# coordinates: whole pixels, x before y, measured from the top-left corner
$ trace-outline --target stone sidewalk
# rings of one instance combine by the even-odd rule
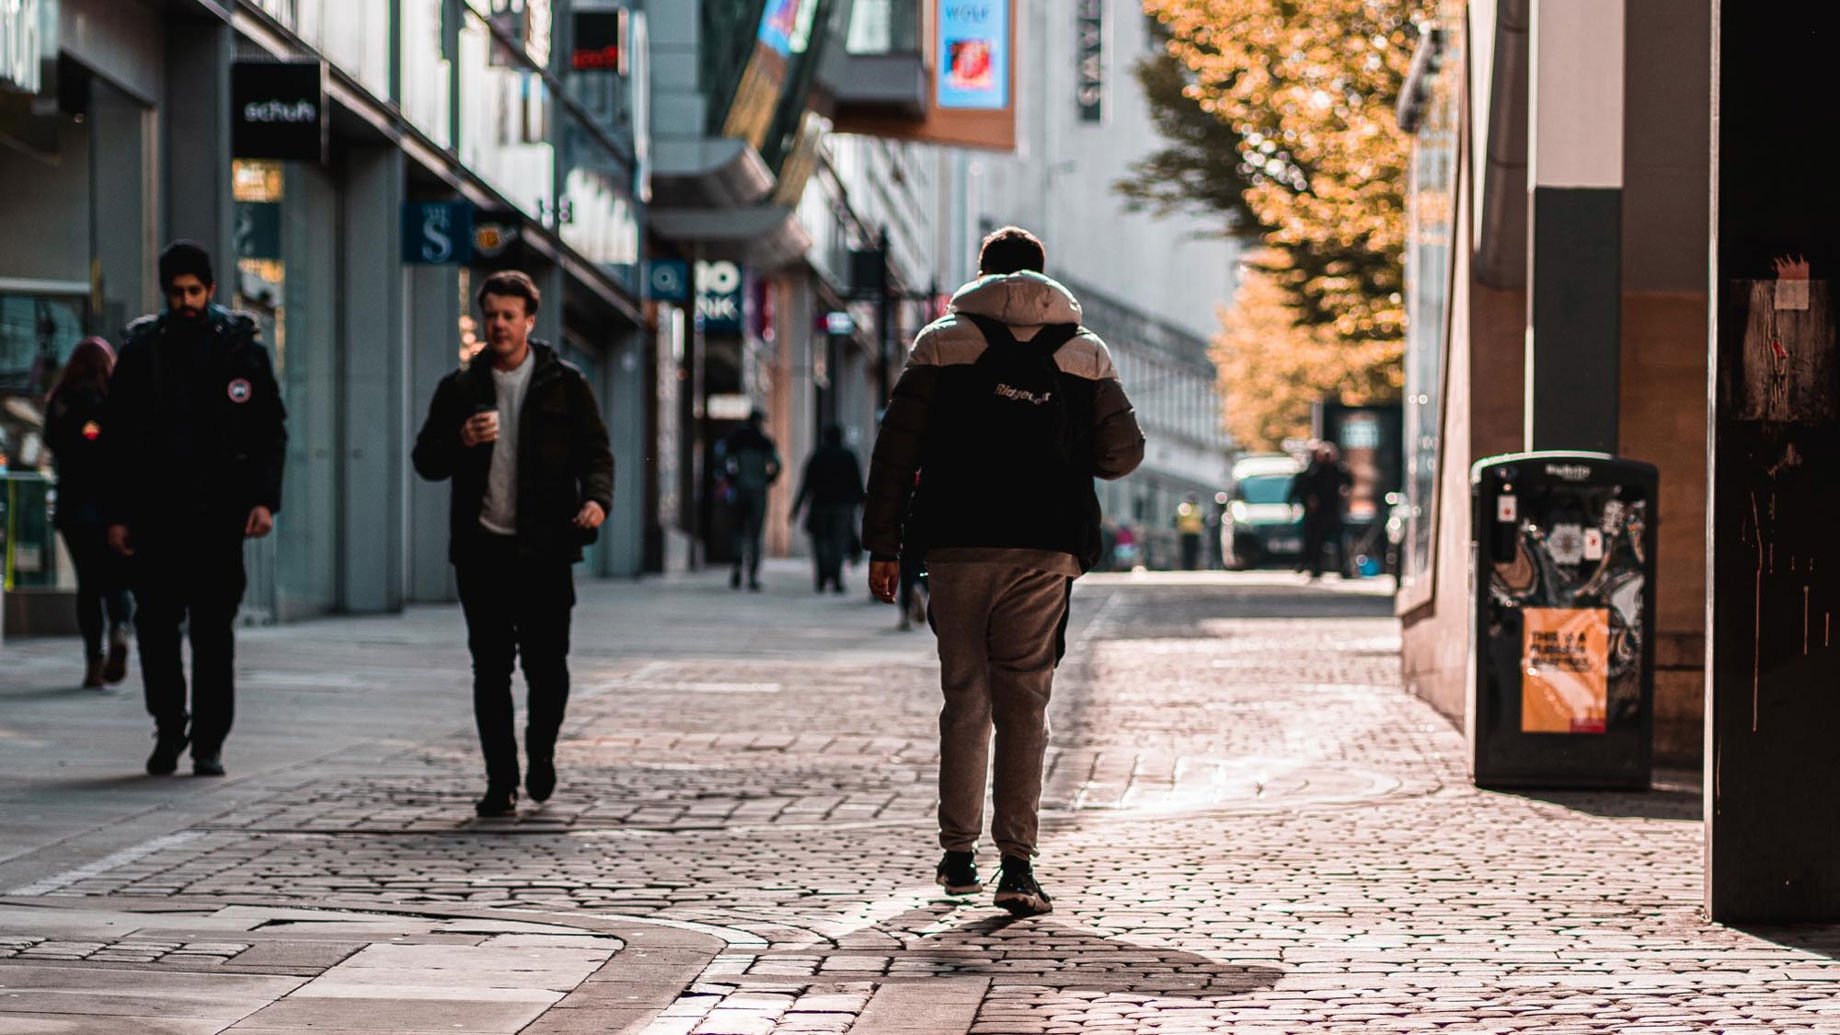
[[[1306,587],[1286,576],[1105,576],[1080,584],[1070,655],[1057,684],[1040,874],[1057,901],[1053,916],[1014,922],[982,896],[951,900],[931,885],[936,672],[925,633],[895,633],[892,609],[807,593],[802,570],[776,567],[766,594],[731,594],[718,578],[584,586],[575,628],[577,690],[559,757],[564,783],[549,805],[490,822],[470,816],[479,781],[458,618],[449,608],[255,631],[242,638],[243,690],[228,782],[136,777],[146,734],[134,695],[83,695],[54,686],[67,644],[7,644],[0,676],[0,822],[17,832],[0,859],[0,1032],[443,1031],[742,1035],[755,1032],[1840,1031],[1840,930],[1736,931],[1700,920],[1698,787],[1677,775],[1649,794],[1502,795],[1475,791],[1463,776],[1460,734],[1399,687],[1390,600],[1367,585]]]

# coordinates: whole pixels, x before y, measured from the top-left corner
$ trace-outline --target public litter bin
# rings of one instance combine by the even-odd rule
[[[1477,786],[1645,789],[1650,785],[1652,755],[1657,472],[1653,465],[1595,453],[1542,452],[1499,456],[1480,461],[1472,467],[1471,674],[1466,722],[1472,779]]]

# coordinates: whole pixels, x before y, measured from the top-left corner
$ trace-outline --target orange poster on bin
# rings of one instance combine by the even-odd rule
[[[1607,710],[1609,617],[1607,609],[1527,608],[1523,612],[1522,693],[1522,731],[1528,733],[1605,733]]]

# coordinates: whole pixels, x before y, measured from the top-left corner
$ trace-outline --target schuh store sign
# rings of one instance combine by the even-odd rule
[[[231,76],[233,153],[236,158],[324,162],[328,127],[324,67],[322,61],[311,59],[283,61],[240,61],[233,63]]]

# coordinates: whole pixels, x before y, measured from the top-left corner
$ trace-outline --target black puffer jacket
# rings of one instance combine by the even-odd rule
[[[517,537],[520,555],[532,560],[581,560],[583,546],[595,540],[597,532],[575,528],[573,521],[586,501],[594,501],[608,514],[612,513],[613,461],[607,432],[592,390],[580,370],[560,358],[549,345],[532,340],[533,368],[521,412],[517,443]],[[420,476],[431,481],[453,479],[450,509],[450,560],[464,562],[485,533],[478,524],[494,450],[488,444],[467,448],[460,439],[461,428],[480,405],[495,409],[497,396],[489,360],[484,356],[444,377],[437,388],[413,452],[413,465]]]
[[[967,314],[1002,321],[1020,341],[1029,339],[1045,326],[1079,323],[1080,305],[1062,285],[1039,273],[1025,272],[980,278],[955,294],[949,314],[921,331],[895,388],[874,447],[863,524],[863,543],[877,559],[892,560],[906,552],[942,548],[1005,548],[1050,550],[1074,555],[1085,570],[1098,559],[1100,513],[1091,478],[1117,479],[1131,473],[1143,460],[1145,440],[1103,340],[1084,328],[1053,355],[1079,461],[1091,464],[1066,484],[1044,490],[1024,478],[988,478],[989,470],[1001,471],[1004,442],[966,442],[950,422],[974,404],[968,393],[983,388],[972,370],[989,343]]]
[[[194,328],[167,314],[140,318],[125,329],[102,418],[106,483],[102,488],[102,508],[109,523],[125,524],[137,532],[203,524],[239,535],[250,510],[260,505],[277,514],[281,509],[286,442],[285,409],[268,355],[253,317],[212,304]]]

